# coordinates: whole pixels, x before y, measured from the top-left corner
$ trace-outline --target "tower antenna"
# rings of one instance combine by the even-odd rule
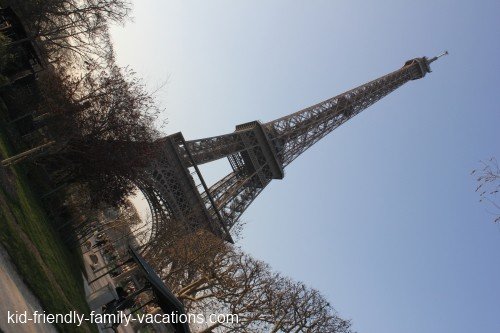
[[[437,56],[434,57],[428,60],[428,64],[429,64],[435,61],[444,56],[449,54],[448,51],[445,51],[443,52]]]

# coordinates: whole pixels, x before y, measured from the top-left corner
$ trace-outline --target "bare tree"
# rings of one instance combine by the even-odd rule
[[[475,169],[470,173],[477,177],[476,180],[478,184],[476,190],[479,194],[480,198],[480,202],[487,202],[492,208],[490,212],[493,216],[494,222],[500,223],[500,203],[498,198],[498,194],[500,190],[500,168],[498,162],[494,156],[487,161],[481,161],[482,167],[479,169]]]
[[[6,4],[12,6],[17,11],[27,24],[30,35],[28,39],[37,40],[51,62],[60,65],[68,61],[98,59],[105,59],[112,56],[112,48],[109,38],[108,28],[111,23],[123,24],[129,18],[130,8],[130,2],[123,0],[51,0],[39,1],[29,0],[19,1],[5,0]]]
[[[195,293],[192,289],[190,292],[195,295],[193,307],[198,307],[198,311],[209,309],[213,312],[234,314],[238,316],[238,322],[214,323],[199,332],[205,333],[212,332],[320,332],[350,332],[350,322],[340,318],[318,291],[308,288],[303,284],[291,280],[273,272],[268,265],[245,254],[240,250],[234,249],[218,260],[206,276],[206,284],[196,286],[199,290]]]
[[[153,123],[160,111],[156,106],[152,97],[132,71],[112,65],[105,70],[99,66],[89,65],[85,73],[75,76],[64,71],[55,69],[44,72],[41,78],[43,98],[39,113],[50,115],[47,122],[50,134],[57,142],[57,146],[37,160],[42,163],[58,177],[58,182],[79,182],[87,185],[95,202],[105,202],[112,204],[123,203],[127,196],[134,191],[134,183],[154,154],[155,140],[160,136]]]
[[[161,238],[165,245],[162,250],[155,249],[148,260],[154,265],[164,281],[185,305],[187,311],[198,313],[220,313],[238,315],[238,322],[218,323],[211,323],[203,327],[192,327],[202,333],[231,332],[350,332],[350,322],[340,318],[329,304],[319,292],[273,272],[269,265],[253,258],[239,249],[231,245],[202,229],[190,233],[178,226],[169,231]]]
[[[176,290],[185,289],[185,292],[179,292],[180,297],[187,299],[190,292],[199,281],[205,281],[205,277],[200,275],[200,271],[206,271],[206,265],[217,260],[221,255],[229,250],[228,244],[208,231],[202,228],[195,230],[189,229],[183,221],[170,220],[168,227],[160,231],[158,235],[147,244],[144,250],[146,259],[153,264],[164,281],[169,285]],[[185,287],[192,284],[191,289]]]
[[[288,278],[277,275],[273,278],[273,283],[267,291],[268,309],[272,318],[272,328],[268,331],[273,332],[349,332],[350,322],[346,320],[341,319],[322,295],[317,290],[309,288],[302,283],[293,281]]]

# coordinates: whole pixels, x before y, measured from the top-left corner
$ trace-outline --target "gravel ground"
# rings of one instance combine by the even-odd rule
[[[44,312],[39,302],[25,284],[12,263],[8,254],[2,246],[0,246],[0,293],[1,297],[0,306],[0,330],[5,333],[52,332],[56,333],[58,331],[50,324],[41,324],[30,322],[29,321],[25,324],[17,323],[19,324],[8,323],[8,318],[9,310],[11,314],[16,312],[21,313],[27,312],[28,316],[35,311]]]

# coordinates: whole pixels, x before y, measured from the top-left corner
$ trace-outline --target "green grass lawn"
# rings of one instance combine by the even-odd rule
[[[71,250],[63,243],[43,208],[42,202],[36,195],[26,175],[25,168],[22,164],[0,170],[0,241],[7,250],[23,279],[40,301],[45,311],[51,313],[66,313],[72,310],[76,310],[80,313],[90,313],[86,301],[83,287],[80,255]],[[6,108],[0,99],[0,151],[1,159],[11,155],[14,150],[8,135],[5,119]],[[78,328],[72,325],[59,325],[58,329],[63,332],[97,332],[96,327],[87,323],[87,326]]]

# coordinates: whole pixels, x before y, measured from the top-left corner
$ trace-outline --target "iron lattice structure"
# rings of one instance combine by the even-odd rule
[[[282,179],[284,175],[284,168],[311,146],[336,128],[385,96],[409,81],[422,78],[430,71],[430,64],[441,56],[430,59],[425,57],[408,60],[402,68],[322,102],[284,117],[265,123],[257,121],[237,125],[235,132],[219,136],[189,141],[185,141],[180,132],[166,137],[157,142],[158,156],[144,172],[144,178],[137,184],[148,200],[152,213],[152,228],[151,239],[161,241],[161,233],[168,229],[168,223],[174,219],[194,228],[203,227],[207,228],[217,235],[231,242],[230,230],[252,202],[273,179]],[[223,158],[227,158],[232,168],[231,172],[208,189],[197,166]]]

